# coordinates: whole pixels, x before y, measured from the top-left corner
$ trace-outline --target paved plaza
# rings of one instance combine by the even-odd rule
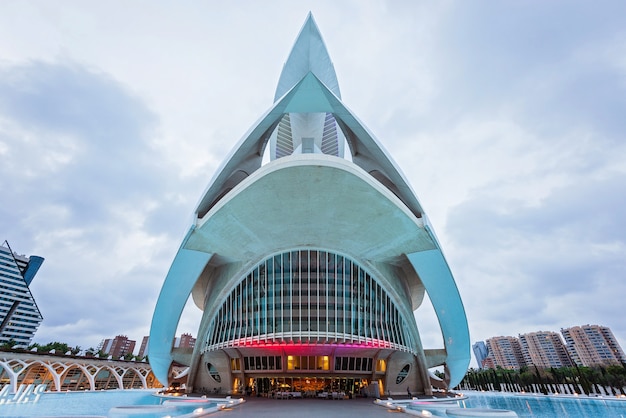
[[[216,418],[264,418],[287,417],[310,418],[332,418],[336,417],[349,418],[388,417],[395,416],[399,418],[406,415],[397,411],[392,411],[374,404],[374,398],[362,398],[342,400],[302,399],[292,399],[278,400],[260,397],[246,397],[246,402],[240,406],[214,414]]]

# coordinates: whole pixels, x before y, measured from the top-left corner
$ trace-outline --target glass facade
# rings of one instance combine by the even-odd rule
[[[210,324],[203,352],[228,347],[234,347],[257,343],[297,343],[320,344],[349,343],[414,352],[415,346],[406,327],[407,322],[400,314],[394,303],[376,279],[355,262],[347,257],[326,251],[305,249],[280,253],[265,259],[244,276],[225,300]]]

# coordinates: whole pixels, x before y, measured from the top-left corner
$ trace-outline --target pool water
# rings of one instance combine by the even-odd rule
[[[608,398],[604,399],[568,398],[549,396],[525,396],[503,393],[467,392],[468,399],[462,402],[461,406],[472,408],[506,409],[516,412],[519,417],[562,418],[626,418],[626,402]],[[122,406],[147,405],[159,405],[162,400],[152,395],[153,390],[111,390],[113,391],[86,392],[43,393],[37,403],[0,405],[0,417],[24,418],[29,417],[83,415],[107,417],[111,408]],[[441,410],[433,410],[434,416],[445,416],[445,412]],[[379,408],[373,404],[371,408]]]
[[[107,416],[110,409],[117,406],[146,405],[158,405],[161,401],[152,394],[155,390],[113,390],[97,392],[78,392],[46,393],[42,394],[38,402],[34,403],[0,405],[0,417],[25,417],[75,415]]]
[[[519,417],[562,418],[626,418],[626,401],[613,399],[590,399],[583,397],[568,398],[551,396],[532,396],[503,393],[471,392],[463,392],[469,398],[461,403],[460,407],[475,408],[504,409],[516,412]],[[432,410],[434,416],[446,416],[444,412]]]

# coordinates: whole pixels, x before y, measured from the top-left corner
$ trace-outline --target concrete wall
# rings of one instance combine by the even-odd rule
[[[194,392],[211,394],[216,392],[223,394],[231,392],[233,383],[231,373],[230,359],[226,353],[220,350],[203,354],[200,359],[200,364],[197,365],[197,372],[192,387],[188,387],[188,390],[193,390]],[[219,374],[220,378],[219,382],[214,379],[209,373],[207,365],[212,364]]]
[[[407,395],[407,388],[413,394],[424,393],[424,386],[420,377],[416,357],[410,353],[404,352],[395,352],[388,358],[387,362],[386,385],[384,389],[385,394],[381,393],[381,396],[392,395]],[[410,366],[408,374],[400,383],[396,383],[398,375],[407,364]]]

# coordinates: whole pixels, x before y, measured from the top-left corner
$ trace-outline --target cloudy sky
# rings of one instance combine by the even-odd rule
[[[305,1],[233,2],[211,1],[50,1],[0,1],[0,240],[8,240],[16,252],[46,259],[31,288],[44,317],[35,342],[61,341],[87,348],[120,333],[137,340],[147,335],[156,298],[173,257],[191,221],[193,209],[217,167],[237,141],[271,104],[281,68],[308,12],[312,10],[334,62],[344,101],[379,139],[406,174],[431,219],[456,278],[467,312],[472,342],[490,337],[589,324],[609,325],[626,349],[624,301],[626,282],[626,3],[619,1]],[[442,346],[431,312],[417,313],[426,347]],[[191,308],[178,331],[196,333],[199,311]]]

